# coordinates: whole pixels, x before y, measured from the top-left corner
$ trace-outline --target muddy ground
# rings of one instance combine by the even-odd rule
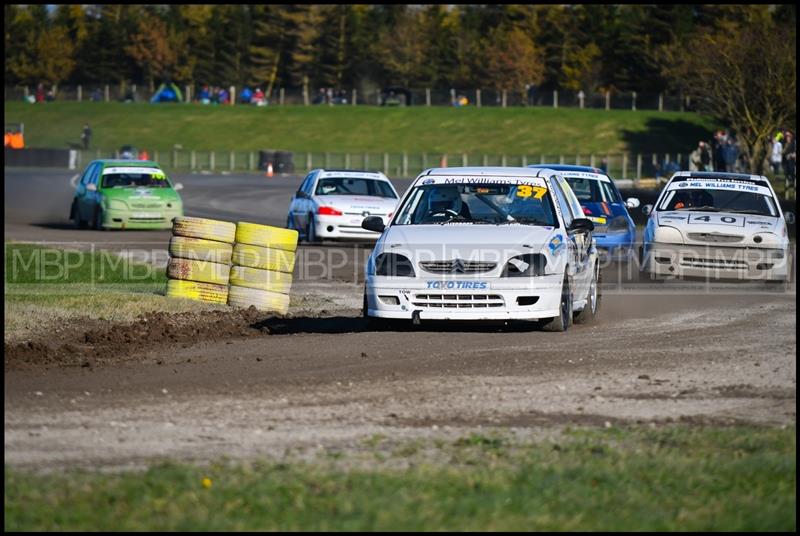
[[[436,436],[458,436],[497,427],[528,435],[546,434],[566,426],[680,422],[724,424],[744,422],[786,426],[796,423],[796,308],[794,295],[740,294],[677,295],[610,293],[603,297],[601,320],[594,326],[574,326],[565,334],[545,333],[526,323],[490,326],[425,324],[396,331],[368,332],[355,307],[331,307],[315,315],[301,310],[282,318],[250,310],[145,315],[132,324],[111,326],[98,323],[68,326],[57,338],[6,345],[5,402],[5,463],[40,469],[69,466],[138,467],[159,459],[208,460],[228,455],[234,459],[356,449],[376,433],[394,440]],[[342,297],[341,304],[353,304],[357,297]]]
[[[247,309],[175,314],[152,312],[124,326],[88,319],[53,326],[46,336],[5,343],[5,462],[14,466],[50,470],[79,466],[111,468],[139,467],[164,458],[184,460],[245,459],[260,456],[314,456],[321,452],[356,450],[376,434],[394,441],[423,437],[459,437],[497,427],[520,435],[547,436],[569,426],[686,423],[793,425],[796,421],[796,294],[733,286],[636,288],[606,272],[607,286],[597,325],[574,326],[566,333],[545,333],[528,324],[482,326],[429,324],[392,331],[368,331],[360,316],[362,286],[357,283],[369,248],[328,244],[300,249],[292,295],[298,304],[285,319]],[[74,231],[66,219],[72,192],[68,171],[5,171],[5,240],[44,240],[117,250],[165,250],[170,233]],[[221,177],[183,176],[186,215],[284,225],[288,200],[301,178]]]

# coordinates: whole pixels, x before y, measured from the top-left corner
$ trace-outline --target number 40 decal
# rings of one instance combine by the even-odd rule
[[[701,222],[706,223],[720,223],[736,225],[743,225],[744,221],[743,219],[731,216],[700,215],[700,216],[695,215],[689,218],[689,223]]]

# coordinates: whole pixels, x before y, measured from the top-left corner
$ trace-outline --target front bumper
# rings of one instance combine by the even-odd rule
[[[114,210],[113,209],[103,211],[103,218],[101,226],[107,229],[172,229],[172,220],[176,217],[183,216],[183,210],[154,210],[148,211]]]
[[[659,276],[697,277],[701,278],[745,280],[788,280],[790,261],[788,249],[777,249],[738,247],[729,247],[652,243],[649,248],[648,257],[645,262],[647,269],[652,275]]]
[[[417,310],[421,320],[537,320],[558,316],[563,280],[562,273],[528,278],[487,278],[483,279],[467,278],[428,279],[399,277],[367,276],[366,291],[368,315],[373,317],[395,319],[412,319]]]
[[[370,240],[377,240],[381,235],[381,233],[365,230],[360,226],[364,218],[350,215],[335,216],[325,215],[315,215],[315,232],[317,237],[327,239],[347,239]],[[384,224],[386,219],[384,216]]]

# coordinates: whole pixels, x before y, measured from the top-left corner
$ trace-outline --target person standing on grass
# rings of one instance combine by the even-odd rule
[[[775,135],[771,149],[770,162],[773,173],[777,176],[780,172],[783,158],[783,145],[781,141],[784,135],[780,132]]]
[[[786,186],[793,188],[795,187],[796,157],[796,144],[792,132],[786,130],[785,137],[785,143],[783,149],[783,160],[782,160],[784,171],[786,178]]]
[[[90,142],[92,134],[91,128],[87,122],[83,127],[81,138],[83,145],[83,149],[90,149]]]

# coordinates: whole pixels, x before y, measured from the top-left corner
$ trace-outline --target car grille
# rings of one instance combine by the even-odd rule
[[[132,202],[131,207],[135,209],[147,209],[160,208],[162,207],[161,203],[133,203]]]
[[[731,235],[711,233],[688,233],[688,237],[692,240],[713,243],[733,243],[742,241],[744,237],[740,235]]]
[[[451,273],[461,273],[470,274],[487,272],[492,270],[496,267],[496,263],[492,262],[470,261],[463,261],[459,259],[449,261],[435,261],[421,262],[420,265],[422,269],[430,273],[444,274]]]
[[[504,303],[502,296],[494,294],[416,294],[412,303],[416,307],[438,308],[467,309],[480,308],[503,307]]]
[[[748,269],[748,263],[742,260],[732,260],[716,258],[688,257],[683,257],[680,262],[681,266],[693,268],[710,268],[733,269]]]

